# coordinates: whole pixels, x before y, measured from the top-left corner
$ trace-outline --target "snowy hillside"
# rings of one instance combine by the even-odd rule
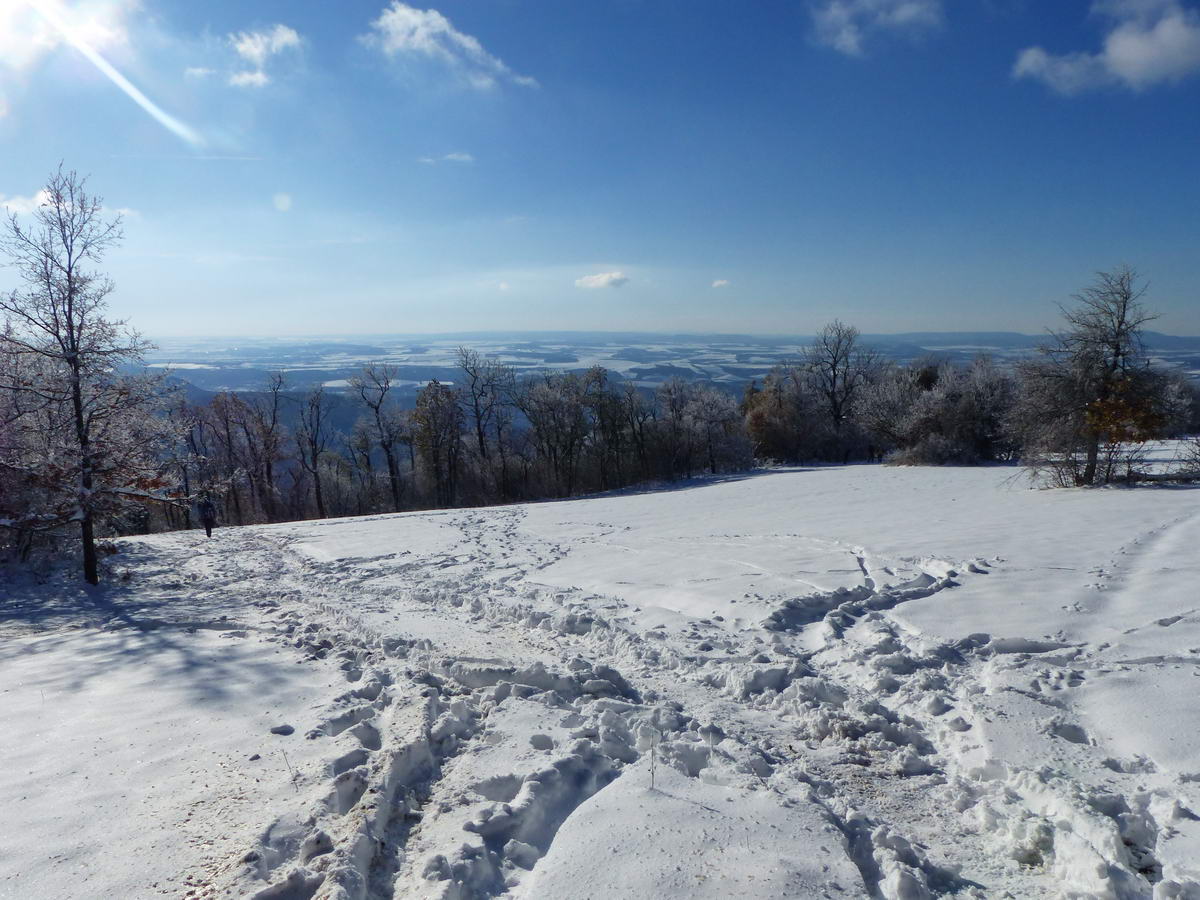
[[[381,898],[1071,897],[1200,898],[1200,494],[1189,489],[1031,491],[1009,468],[926,469],[856,466],[768,472],[659,492],[500,508],[412,514],[162,535],[121,541],[108,586],[89,593],[63,577],[0,586],[0,809],[0,897]]]

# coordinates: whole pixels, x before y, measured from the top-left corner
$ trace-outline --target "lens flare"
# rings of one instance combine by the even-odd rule
[[[149,115],[172,133],[193,147],[200,147],[204,145],[203,137],[192,128],[162,109],[152,101],[113,66],[84,38],[63,13],[60,6],[52,0],[28,0],[29,6],[68,43],[76,49]]]

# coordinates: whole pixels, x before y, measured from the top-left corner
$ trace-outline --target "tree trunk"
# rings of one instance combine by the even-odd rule
[[[312,473],[316,506],[319,518],[327,518],[319,469],[319,458],[314,458],[313,462]]]
[[[264,477],[262,483],[263,491],[262,502],[268,523],[277,520],[277,507],[274,497],[275,487],[273,465],[270,455],[273,451],[269,447],[264,450],[267,456],[264,466]]]
[[[93,485],[89,434],[83,405],[81,372],[77,353],[72,349],[72,354],[68,361],[71,369],[72,402],[75,422],[76,436],[80,457],[80,491],[81,537],[84,573],[85,580],[90,584],[98,584],[98,565],[95,545],[93,517],[90,504]]]
[[[90,584],[94,585],[98,584],[98,563],[94,537],[94,530],[92,518],[90,512],[85,512],[84,517],[81,521],[81,533],[83,552],[84,579]]]
[[[1099,440],[1099,435],[1094,433],[1087,436],[1087,453],[1084,471],[1080,479],[1082,485],[1090,486],[1094,483],[1098,464]]]
[[[393,502],[393,510],[397,512],[401,511],[402,505],[402,487],[397,459],[394,448],[391,443],[381,445],[384,451]]]

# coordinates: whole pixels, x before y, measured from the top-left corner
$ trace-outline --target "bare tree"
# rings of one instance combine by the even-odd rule
[[[501,498],[508,495],[508,430],[511,426],[511,411],[505,401],[513,394],[514,376],[511,368],[497,360],[483,357],[476,351],[460,345],[457,352],[459,366],[464,374],[463,387],[460,393],[465,415],[470,428],[482,478],[491,484],[483,485]]]
[[[256,473],[253,480],[256,487],[260,506],[267,521],[276,521],[278,517],[278,492],[275,467],[284,457],[284,431],[281,421],[281,406],[285,384],[283,372],[273,372],[270,376],[264,396],[252,399],[247,405],[247,415],[243,425],[250,456],[251,470]]]
[[[452,388],[434,379],[424,386],[419,393],[412,416],[415,446],[434,483],[435,502],[438,507],[451,507],[457,501],[457,484],[461,452],[463,419],[457,392]]]
[[[621,413],[635,449],[640,477],[644,479],[650,477],[649,433],[653,427],[655,412],[654,407],[640,391],[634,382],[627,382],[620,397],[620,405]]]
[[[458,363],[465,377],[462,395],[467,415],[473,430],[480,460],[486,464],[489,457],[487,437],[500,395],[499,391],[500,383],[496,375],[496,368],[491,361],[484,360],[477,351],[461,346],[457,350]]]
[[[10,214],[0,239],[0,255],[6,257],[24,282],[24,288],[0,297],[0,312],[12,323],[2,338],[12,357],[22,359],[25,376],[14,380],[6,371],[4,389],[25,395],[41,407],[43,430],[53,433],[55,459],[42,460],[45,465],[58,467],[51,506],[44,519],[51,523],[79,522],[84,576],[92,585],[99,581],[95,542],[97,518],[131,497],[160,497],[165,482],[153,458],[155,422],[149,411],[158,400],[158,380],[122,377],[118,366],[139,359],[149,345],[123,323],[105,317],[112,281],[93,268],[122,237],[120,215],[106,219],[101,199],[87,192],[85,179],[61,168],[46,183],[42,202],[26,225],[16,213]]]
[[[204,416],[215,439],[221,465],[220,471],[227,507],[232,509],[234,522],[239,525],[246,523],[240,488],[240,483],[248,472],[244,461],[249,452],[245,440],[247,436],[243,424],[247,418],[248,409],[239,395],[233,392],[223,391],[214,396],[204,411]]]
[[[403,484],[400,473],[398,457],[398,446],[402,441],[404,420],[388,399],[397,371],[393,365],[371,363],[365,366],[361,374],[350,379],[351,387],[356,390],[362,402],[368,409],[375,440],[383,453],[387,470],[393,510],[400,511],[402,507]]]
[[[879,362],[876,352],[862,346],[859,341],[860,333],[856,328],[836,320],[826,326],[805,353],[804,362],[815,389],[822,400],[837,450],[846,454],[846,426],[855,410],[855,403]]]
[[[669,479],[691,477],[693,473],[695,442],[696,438],[689,413],[694,392],[692,386],[678,377],[671,377],[656,390],[656,400],[660,411],[659,424],[659,440]]]
[[[327,511],[323,489],[322,463],[332,438],[329,417],[330,412],[322,386],[310,391],[302,402],[296,436],[301,466],[312,480],[316,507],[319,518],[327,518]]]

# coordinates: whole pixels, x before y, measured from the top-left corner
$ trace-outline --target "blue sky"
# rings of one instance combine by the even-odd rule
[[[1098,270],[1129,262],[1147,276],[1159,331],[1200,334],[1200,4],[1191,0],[808,0],[745,3],[675,0],[441,0],[435,8],[380,1],[0,0],[0,203],[25,210],[58,160],[86,174],[111,209],[125,211],[125,241],[105,262],[117,285],[111,308],[149,335],[299,334],[517,329],[580,329],[809,333],[836,316],[870,332],[917,330],[1041,330],[1055,323],[1056,308]]]

